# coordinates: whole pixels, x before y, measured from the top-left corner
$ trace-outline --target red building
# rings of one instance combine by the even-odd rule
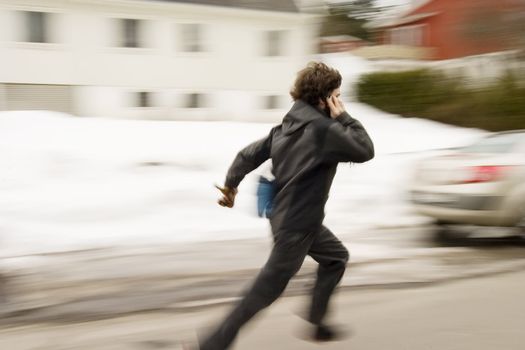
[[[499,51],[515,48],[517,43],[525,34],[521,28],[525,20],[525,1],[521,0],[420,0],[414,2],[412,8],[403,14],[393,19],[372,25],[371,28],[377,31],[379,42],[386,45],[396,45],[418,47],[426,50],[425,55],[427,59],[441,60]]]

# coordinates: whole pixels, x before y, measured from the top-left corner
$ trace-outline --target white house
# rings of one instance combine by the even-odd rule
[[[296,74],[315,50],[318,27],[316,16],[301,13],[292,0],[243,1],[239,0],[165,0],[0,0],[0,110],[43,109],[62,111],[81,116],[98,116],[131,118],[185,120],[272,120],[281,117],[290,104],[289,90]]]

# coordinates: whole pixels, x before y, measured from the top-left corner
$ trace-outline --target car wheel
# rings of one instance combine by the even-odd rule
[[[446,222],[441,221],[437,221],[435,225],[434,237],[436,241],[443,244],[450,245],[465,240],[469,235],[467,232],[459,230],[453,224]]]

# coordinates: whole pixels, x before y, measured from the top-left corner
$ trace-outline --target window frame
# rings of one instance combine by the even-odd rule
[[[188,22],[186,23],[178,23],[177,25],[179,42],[178,49],[180,52],[185,53],[195,54],[202,53],[207,51],[204,42],[205,32],[205,26],[203,23],[193,22]]]
[[[119,47],[126,48],[144,48],[143,38],[142,36],[143,20],[136,18],[118,18],[119,24]],[[128,37],[131,32],[132,38]]]
[[[23,42],[30,43],[42,44],[51,43],[49,32],[49,20],[51,13],[43,11],[29,10],[22,11],[24,18],[25,30],[23,40]],[[35,34],[35,29],[41,29],[36,32]],[[39,27],[40,28],[35,28],[35,25]],[[39,20],[35,23],[35,19]]]

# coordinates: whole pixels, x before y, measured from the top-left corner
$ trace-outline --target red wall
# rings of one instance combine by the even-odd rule
[[[396,27],[408,26],[416,24],[427,24],[424,35],[423,46],[434,49],[431,59],[448,59],[503,50],[506,48],[503,40],[497,40],[491,32],[483,37],[474,38],[468,34],[466,26],[471,24],[472,18],[480,16],[480,11],[485,11],[496,14],[499,10],[509,7],[513,0],[433,0],[409,13],[407,16],[426,13],[439,12],[434,16],[418,21]],[[523,5],[516,5],[522,7],[518,10],[525,11]],[[516,4],[519,2],[515,1],[512,3]]]

